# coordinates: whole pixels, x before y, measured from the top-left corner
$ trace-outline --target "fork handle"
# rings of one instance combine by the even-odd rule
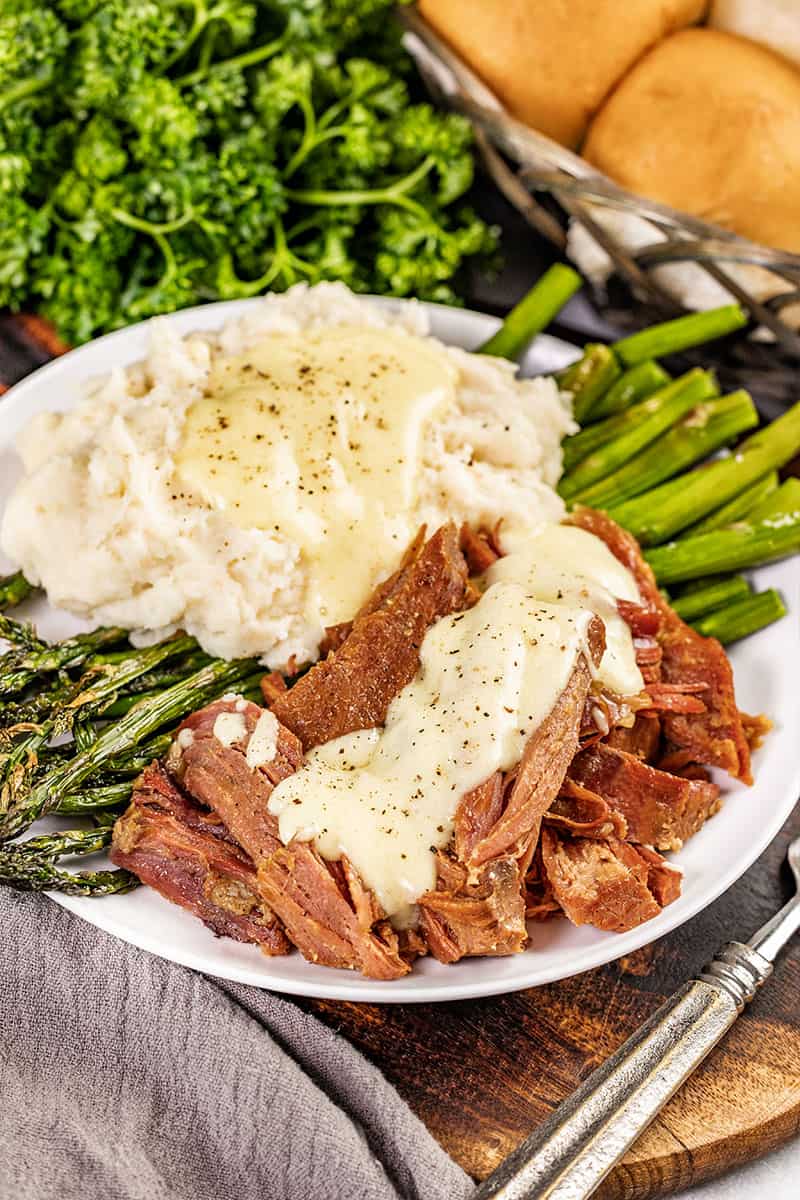
[[[734,941],[725,945],[701,975],[680,988],[653,1016],[606,1061],[478,1188],[473,1200],[580,1200],[591,1195],[609,1171],[718,1042],[772,972],[772,964],[750,947]]]

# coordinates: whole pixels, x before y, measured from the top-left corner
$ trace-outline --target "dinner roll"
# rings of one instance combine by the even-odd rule
[[[420,13],[487,84],[514,115],[568,147],[578,146],[590,119],[612,87],[645,50],[669,34],[701,19],[707,7],[707,0],[625,0],[625,5],[613,0],[419,0]]]
[[[692,29],[673,35],[651,50],[622,81],[592,122],[583,152],[587,159],[626,188],[719,224],[759,243],[800,252],[800,74],[786,61],[751,41],[709,29]]]

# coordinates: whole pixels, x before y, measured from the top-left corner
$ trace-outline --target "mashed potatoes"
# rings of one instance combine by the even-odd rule
[[[406,539],[424,521],[432,528],[449,518],[492,527],[500,520],[511,535],[561,517],[563,506],[553,489],[561,470],[560,440],[572,427],[568,403],[550,379],[518,380],[512,365],[447,347],[429,337],[425,311],[410,304],[395,312],[355,296],[340,284],[324,284],[267,297],[216,335],[176,336],[168,321],[154,321],[151,350],[145,362],[97,382],[71,413],[37,416],[18,442],[26,473],[7,506],[0,534],[3,549],[31,580],[44,586],[52,603],[99,623],[120,624],[147,638],[181,627],[195,635],[207,651],[227,658],[257,654],[272,668],[315,657],[329,605],[315,590],[314,562],[288,520],[272,521],[267,478],[263,517],[252,527],[232,510],[229,490],[215,495],[179,466],[192,416],[208,399],[225,368],[274,335],[318,337],[332,326],[390,331],[392,340],[426,338],[425,349],[446,367],[448,395],[415,412],[414,438],[403,449],[409,479],[400,508],[343,512],[339,537],[343,572],[358,568],[360,599],[399,558],[398,538]],[[341,473],[333,429],[329,462]]]

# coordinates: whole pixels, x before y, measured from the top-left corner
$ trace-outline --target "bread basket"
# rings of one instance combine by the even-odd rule
[[[399,10],[405,28],[404,41],[433,97],[439,102],[471,120],[484,167],[496,185],[533,228],[564,252],[578,228],[590,236],[610,260],[612,288],[601,297],[606,306],[615,284],[623,283],[628,293],[624,306],[613,314],[616,321],[633,328],[684,309],[672,290],[664,286],[664,269],[689,263],[722,304],[725,291],[749,311],[755,332],[738,341],[737,354],[741,369],[780,371],[787,385],[800,357],[800,255],[756,244],[723,228],[625,190],[574,153],[511,116],[482,81],[431,28],[414,7]],[[603,218],[612,212],[641,220],[647,232],[632,249]]]

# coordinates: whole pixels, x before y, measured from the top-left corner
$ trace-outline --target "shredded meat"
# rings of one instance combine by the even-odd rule
[[[410,969],[400,956],[397,940],[375,900],[348,865],[328,863],[307,843],[294,841],[285,847],[280,841],[276,819],[269,813],[268,803],[273,787],[297,769],[303,757],[299,741],[291,732],[280,726],[275,758],[254,770],[249,767],[245,757],[248,740],[262,710],[258,706],[230,700],[215,702],[191,716],[181,728],[192,730],[192,738],[183,745],[175,741],[169,763],[189,793],[218,815],[255,862],[257,892],[281,920],[290,940],[311,961],[330,966],[358,969],[377,979],[399,978]],[[241,711],[248,732],[244,742],[225,747],[214,735],[213,729],[220,712]]]
[[[520,859],[537,839],[542,817],[558,793],[570,763],[578,750],[580,726],[585,701],[591,685],[591,669],[599,663],[605,647],[604,630],[601,621],[594,619],[590,627],[589,642],[593,662],[591,666],[582,656],[578,661],[564,690],[548,716],[528,739],[513,784],[507,805],[498,821],[474,846],[468,860],[470,865],[479,865],[507,853]]]
[[[256,864],[259,896],[279,914],[289,938],[309,960],[331,966],[356,968],[376,978],[397,978],[409,970],[407,960],[420,952],[419,939],[404,938],[402,946],[375,899],[346,860],[329,864],[308,843],[281,844],[276,822],[267,809],[272,787],[299,767],[303,750],[348,732],[381,724],[392,699],[413,677],[419,665],[419,647],[430,624],[443,615],[461,608],[466,600],[467,570],[454,525],[447,525],[425,543],[423,530],[409,549],[399,570],[381,585],[350,626],[341,628],[336,636],[338,648],[287,691],[278,676],[269,676],[261,689],[280,725],[275,759],[253,771],[246,762],[247,743],[261,711],[256,705],[221,700],[188,718],[169,755],[169,766],[185,789],[220,817]],[[239,711],[245,722],[245,738],[230,746],[223,746],[213,734],[216,718],[225,711]]]
[[[332,967],[359,969],[367,976],[386,980],[399,978],[408,972],[409,966],[401,956],[397,936],[382,914],[375,898],[365,888],[345,859],[339,864],[328,863],[307,843],[293,841],[287,847],[282,846],[268,859],[258,864],[259,890],[279,914],[292,941],[309,961]],[[336,869],[337,865],[343,870],[344,880]]]
[[[702,693],[706,711],[701,714],[672,713],[663,715],[663,729],[666,740],[677,748],[689,751],[694,761],[720,767],[734,777],[751,785],[750,750],[735,701],[732,668],[720,643],[714,639],[704,638],[684,624],[676,614],[664,604],[665,614],[662,626],[661,641],[663,653],[662,674],[665,682],[680,685],[705,682],[707,690]]]
[[[419,664],[419,649],[427,629],[436,620],[463,607],[467,582],[467,566],[459,548],[456,528],[451,524],[442,527],[424,545],[418,537],[404,566],[380,590],[380,603],[368,605],[338,649],[308,671],[287,693],[276,698],[271,708],[280,722],[298,736],[305,750],[351,732],[383,724],[390,701],[413,679]]]
[[[772,722],[763,714],[753,716],[746,713],[740,713],[746,739],[751,751],[758,749],[762,744],[766,736],[772,727]]]
[[[694,761],[720,767],[743,782],[752,783],[749,745],[735,700],[732,670],[723,648],[715,639],[702,637],[682,621],[662,596],[634,538],[604,514],[591,509],[579,508],[571,515],[572,522],[601,538],[613,553],[632,573],[637,581],[644,605],[659,616],[658,640],[662,651],[660,668],[662,682],[685,694],[687,688],[702,686],[703,712],[692,706],[681,711],[664,711],[662,725],[665,739],[678,750],[686,751]]]
[[[298,739],[286,729],[279,727],[275,757],[254,770],[247,765],[245,754],[248,742],[262,711],[256,704],[234,700],[219,700],[190,715],[182,725],[166,760],[167,769],[195,799],[218,815],[238,842],[258,865],[281,847],[275,819],[268,811],[268,802],[274,786],[294,772],[302,761],[302,751]],[[225,746],[213,735],[217,716],[226,712],[239,712],[244,719],[246,736],[243,742]],[[191,738],[179,736],[185,731],[191,731]]]
[[[481,530],[477,531],[465,523],[460,529],[460,546],[466,560],[470,575],[482,575],[502,556],[494,534]]]
[[[638,711],[631,727],[618,726],[612,729],[604,740],[606,744],[634,755],[646,762],[653,762],[658,758],[661,738],[660,721],[656,715],[643,715]]]
[[[427,893],[420,899],[420,924],[431,952],[441,962],[452,963],[465,956],[491,956],[512,954],[521,951],[527,943],[523,886],[524,875],[517,860],[511,857],[497,858],[481,867],[472,877],[464,866],[440,854],[439,884],[436,891]]]
[[[454,838],[454,851],[456,859],[463,863],[471,860],[475,848],[497,822],[503,810],[505,802],[505,780],[502,772],[496,772],[493,776],[463,797],[456,812]]]
[[[707,711],[706,705],[700,697],[708,688],[707,683],[647,683],[645,689],[650,700],[650,706],[644,712],[649,713],[682,714],[686,715],[703,713]]]
[[[660,625],[659,613],[651,607],[633,602],[618,599],[615,604],[620,615],[629,626],[634,639],[654,638],[659,631]]]
[[[576,836],[604,839],[614,836],[625,840],[628,835],[628,827],[624,816],[605,798],[567,777],[564,781],[560,792],[544,816],[544,823]]]
[[[583,708],[592,682],[592,667],[598,665],[606,645],[603,624],[595,618],[589,627],[588,642],[593,663],[589,664],[581,655],[565,688],[547,718],[528,739],[517,771],[505,781],[497,774],[461,800],[455,819],[454,856],[439,855],[437,889],[419,898],[420,917],[432,953],[443,962],[452,962],[463,956],[515,953],[527,942],[523,882],[539,836],[542,818],[561,788],[568,766],[578,749]]]
[[[590,623],[587,644],[550,714],[529,737],[515,769],[494,775],[462,798],[455,813],[453,840],[436,858],[436,885],[418,900],[419,928],[396,931],[346,856],[329,862],[308,842],[282,843],[268,803],[274,787],[300,767],[305,750],[344,734],[383,724],[390,702],[418,671],[421,641],[436,619],[469,606],[478,597],[467,576],[482,574],[501,555],[497,534],[446,525],[426,541],[421,529],[397,570],[378,587],[353,620],[326,630],[323,659],[290,687],[278,673],[265,676],[260,689],[279,726],[272,760],[249,766],[246,749],[263,709],[235,698],[217,701],[185,720],[166,758],[139,779],[130,808],[115,827],[112,857],[218,932],[260,945],[274,955],[296,946],[309,961],[389,980],[404,976],[415,957],[429,952],[446,964],[471,955],[513,955],[527,945],[526,921],[563,913],[575,923],[621,932],[655,916],[679,895],[681,876],[657,851],[677,848],[719,808],[719,792],[702,763],[721,767],[749,781],[749,754],[770,726],[764,719],[744,716],[736,710],[730,668],[720,645],[693,632],[670,610],[634,540],[603,514],[582,508],[571,519],[603,540],[638,581],[642,603],[617,602],[631,633],[646,692],[632,704],[604,694],[591,679],[605,649],[605,629],[597,618]],[[228,745],[213,734],[217,717],[236,712],[243,721],[240,739]]]
[[[266,706],[270,707],[278,697],[287,691],[287,685],[282,675],[277,672],[271,672],[263,677],[260,682],[260,689]]]
[[[629,840],[665,850],[679,849],[685,840],[699,829],[720,807],[720,789],[711,782],[686,779],[651,766],[623,750],[599,743],[577,754],[569,769],[570,778],[601,797],[626,819]]]
[[[259,893],[254,865],[218,818],[199,807],[177,789],[159,764],[146,768],[136,785],[131,806],[116,822],[110,856],[115,865],[127,868],[169,900],[189,910],[219,936],[227,936],[242,942],[258,944],[267,955],[284,955],[291,948],[280,923]]]
[[[626,931],[654,917],[680,893],[680,874],[655,852],[645,847],[634,846],[615,837],[602,840],[566,836],[546,825],[541,838],[542,868],[554,898],[575,925],[591,924],[600,929],[615,932]]]
[[[556,915],[564,915],[561,907],[554,895],[552,887],[543,866],[541,840],[533,856],[526,880],[525,898],[527,919],[540,921],[547,920]]]
[[[394,593],[403,576],[405,569],[414,562],[422,551],[425,541],[426,527],[422,526],[407,549],[397,570],[378,585],[353,619],[327,628],[323,640],[320,645],[319,658],[324,659],[332,652],[339,649],[351,632],[355,621],[370,615],[383,605]]]

